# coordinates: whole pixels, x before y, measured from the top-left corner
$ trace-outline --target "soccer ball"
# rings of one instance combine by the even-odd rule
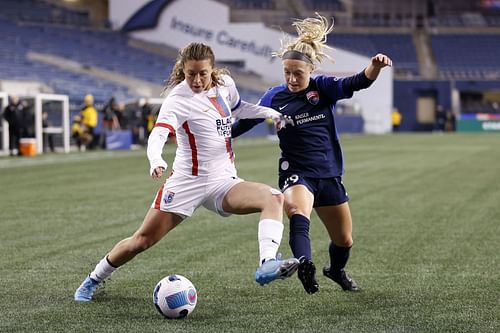
[[[153,303],[160,313],[167,318],[173,319],[176,318],[183,318],[190,314],[195,308],[197,301],[197,292],[191,281],[182,275],[169,275],[160,280],[155,287],[153,293]]]

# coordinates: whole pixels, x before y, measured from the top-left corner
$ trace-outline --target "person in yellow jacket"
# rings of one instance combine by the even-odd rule
[[[85,151],[87,145],[89,145],[92,140],[92,137],[86,131],[86,130],[82,125],[82,120],[80,116],[76,114],[73,118],[73,120],[71,128],[72,138],[74,139],[79,151]]]
[[[393,132],[398,132],[402,121],[402,116],[398,109],[394,107],[391,115]]]
[[[94,99],[92,95],[88,94],[84,98],[84,105],[80,112],[82,126],[83,126],[86,133],[92,137],[89,143],[87,148],[92,149],[95,147],[96,138],[95,129],[97,127],[98,119],[98,115],[97,111],[93,105],[94,103]]]

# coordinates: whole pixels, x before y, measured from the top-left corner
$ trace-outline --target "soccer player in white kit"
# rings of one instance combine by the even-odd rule
[[[167,164],[160,155],[170,133],[176,134],[178,144],[171,174],[160,188],[141,226],[132,236],[117,243],[86,278],[75,292],[74,297],[76,301],[91,301],[94,293],[100,283],[112,274],[116,269],[156,243],[191,214],[201,205],[222,216],[260,212],[258,235],[260,262],[254,278],[261,286],[276,279],[289,277],[297,270],[299,262],[296,258],[282,260],[277,253],[282,237],[283,196],[281,192],[264,184],[244,181],[238,178],[234,164],[234,154],[231,147],[231,115],[240,118],[272,118],[280,129],[282,121],[281,114],[273,109],[242,102],[233,81],[226,71],[214,68],[215,60],[211,47],[201,43],[192,43],[181,50],[169,80],[169,86],[173,88],[163,103],[155,126],[148,140],[147,156],[150,162],[150,174],[154,180],[160,179],[167,168]]]

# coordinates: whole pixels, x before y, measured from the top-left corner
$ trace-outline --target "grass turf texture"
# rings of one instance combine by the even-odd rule
[[[96,294],[96,301],[90,304],[78,304],[72,298],[75,289],[103,255],[118,241],[136,231],[159,185],[148,178],[148,164],[144,151],[107,152],[0,159],[0,273],[0,332],[373,332],[499,332],[500,184],[500,137],[492,135],[397,135],[393,136],[344,136],[342,140],[346,165],[345,183],[349,192],[354,222],[354,246],[348,270],[363,288],[361,293],[346,293],[319,273],[320,292],[314,295],[307,295],[296,277],[261,287],[252,280],[258,259],[257,234],[258,215],[220,217],[202,208],[152,248],[121,268]],[[182,274],[192,280],[198,291],[198,306],[186,320],[165,320],[157,313],[152,303],[152,289],[161,278],[172,273]],[[275,185],[278,149],[275,142],[241,140],[234,144],[240,177]],[[311,229],[314,259],[319,271],[328,260],[326,231],[314,214]],[[288,225],[285,221],[285,233],[281,249],[289,257]],[[173,146],[166,146],[166,157],[171,166]]]

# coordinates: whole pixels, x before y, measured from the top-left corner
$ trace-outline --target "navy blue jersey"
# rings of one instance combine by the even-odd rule
[[[354,91],[367,87],[372,83],[362,72],[351,77],[339,79],[334,77],[319,76],[311,79],[309,85],[305,90],[295,93],[290,91],[285,83],[267,91],[260,100],[261,105],[270,107],[282,113],[286,117],[291,119],[284,129],[278,131],[281,153],[279,164],[279,175],[295,173],[308,177],[321,178],[338,177],[343,175],[343,157],[335,122],[334,111],[337,100],[352,97]],[[251,128],[257,123],[253,120],[248,120],[248,123],[236,124],[233,128],[233,138]]]

